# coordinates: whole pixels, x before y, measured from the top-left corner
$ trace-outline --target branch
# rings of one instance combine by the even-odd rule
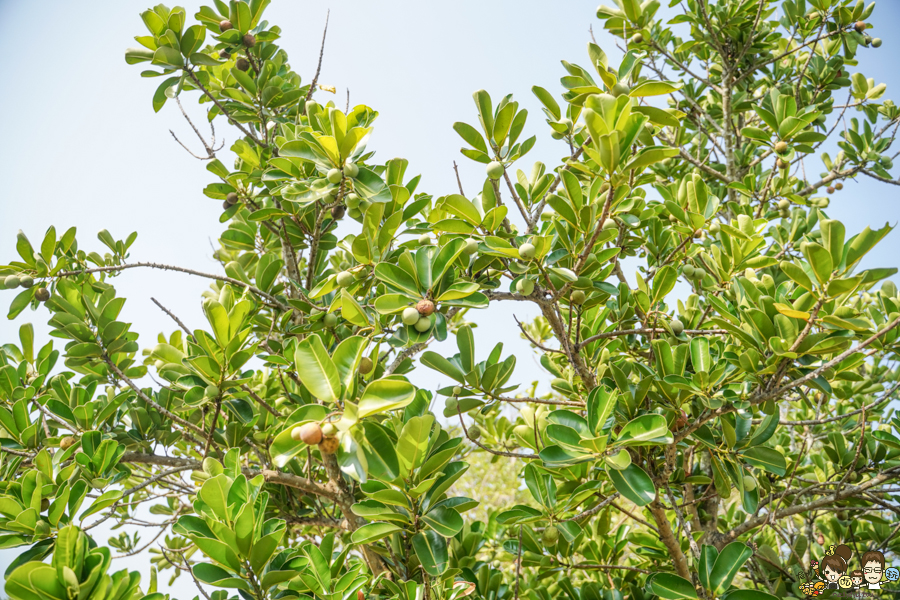
[[[330,18],[330,8],[326,14],[326,21],[323,33],[316,72],[312,81],[309,87],[308,92],[305,98],[305,102],[308,102],[311,98],[317,84],[321,69],[324,53],[324,49],[327,32],[328,23]],[[302,108],[304,115],[306,109],[305,104]],[[349,97],[349,89],[348,91],[348,99]]]

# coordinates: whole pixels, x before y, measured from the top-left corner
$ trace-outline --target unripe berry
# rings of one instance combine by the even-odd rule
[[[362,357],[359,364],[358,370],[360,374],[365,375],[371,372],[374,366],[372,359],[368,357]]]
[[[497,161],[493,161],[488,164],[486,171],[489,178],[496,181],[500,179],[503,175],[505,169],[501,163]]]
[[[519,247],[518,252],[520,258],[524,260],[528,260],[533,259],[536,254],[536,250],[535,246],[529,243],[524,243]]]
[[[336,168],[332,168],[327,173],[326,177],[329,183],[336,184],[340,183],[342,176],[342,171]]]
[[[418,332],[423,333],[429,331],[432,325],[430,317],[421,316],[415,324],[414,327]]]
[[[784,154],[788,152],[789,148],[788,144],[784,141],[780,141],[775,144],[774,149],[776,153],[780,154]]]
[[[573,290],[570,295],[570,302],[574,305],[579,305],[583,304],[586,298],[585,293],[580,290]]]
[[[478,251],[478,241],[474,239],[470,238],[471,239],[466,240],[466,244],[463,249],[463,253],[470,256],[474,254]]]
[[[678,318],[671,320],[670,325],[672,331],[675,335],[679,335],[683,332],[684,328],[683,324]]]
[[[420,313],[416,308],[412,307],[408,307],[404,309],[401,315],[401,321],[406,325],[415,325],[420,317]]]

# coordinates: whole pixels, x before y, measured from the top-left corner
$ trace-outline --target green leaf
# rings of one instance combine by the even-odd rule
[[[457,534],[462,528],[464,524],[463,519],[455,509],[439,506],[432,509],[420,518],[443,537],[451,537]]]
[[[357,544],[368,544],[379,540],[391,534],[402,530],[402,528],[392,523],[376,522],[367,524],[353,532],[351,536],[352,543]]]
[[[742,542],[732,542],[723,549],[716,560],[710,575],[710,582],[714,592],[720,593],[729,587],[733,579],[746,562],[753,554],[753,550]]]
[[[318,335],[314,334],[299,343],[295,352],[295,361],[298,376],[303,384],[313,396],[326,402],[335,402],[341,397],[341,388],[338,371]]]
[[[691,582],[673,574],[667,573],[661,573],[653,575],[649,582],[651,591],[661,598],[669,600],[696,599],[698,598],[695,588]]]
[[[675,148],[652,146],[643,149],[623,166],[623,171],[636,170],[639,172],[646,167],[661,161],[678,155],[679,151]]]
[[[166,46],[160,46],[154,53],[152,60],[152,64],[172,68],[180,68],[184,66],[184,59],[180,52],[177,49]]]
[[[417,533],[412,540],[413,548],[424,570],[432,577],[438,577],[446,571],[448,564],[448,550],[446,542],[442,536],[435,531],[428,530],[426,531]]]
[[[786,461],[783,455],[777,450],[763,446],[756,446],[744,451],[741,455],[746,462],[754,466],[762,468],[777,475],[782,476],[786,475]]]
[[[636,446],[645,445],[667,444],[672,442],[673,438],[668,429],[665,417],[655,414],[647,414],[636,418],[623,426],[614,445]]]
[[[416,398],[416,388],[410,383],[402,379],[389,379],[385,378],[374,381],[367,386],[363,393],[358,406],[358,415],[360,419],[373,415],[406,407]]]
[[[831,254],[822,246],[816,243],[808,242],[805,247],[805,254],[819,283],[823,285],[828,281],[831,276],[834,266]]]
[[[662,95],[668,94],[683,88],[683,82],[649,81],[645,81],[632,88],[628,95],[633,98],[636,97],[644,97]]]
[[[643,469],[634,464],[630,464],[627,468],[621,470],[607,469],[607,473],[615,488],[621,495],[638,506],[643,507],[651,503],[656,498],[656,491],[652,480]]]
[[[457,122],[453,124],[453,129],[468,143],[476,149],[484,153],[488,152],[486,144],[482,135],[473,127],[463,122]]]

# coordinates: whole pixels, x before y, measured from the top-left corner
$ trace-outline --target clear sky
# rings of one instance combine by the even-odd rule
[[[141,66],[127,66],[122,55],[135,36],[147,34],[138,15],[149,3],[132,0],[93,2],[0,0],[0,51],[4,92],[0,97],[0,182],[0,264],[15,260],[15,234],[21,228],[36,245],[52,223],[60,232],[75,225],[82,248],[105,252],[95,234],[106,227],[118,240],[139,231],[130,260],[175,264],[199,270],[221,272],[212,256],[212,244],[221,231],[220,203],[202,196],[202,188],[215,179],[171,139],[169,128],[194,150],[200,146],[173,103],[154,115],[150,101],[159,79],[140,79]],[[410,159],[409,175],[423,174],[419,189],[438,195],[457,192],[451,163],[457,160],[465,191],[473,196],[483,185],[484,167],[458,154],[463,142],[451,128],[455,121],[477,122],[471,93],[483,87],[496,99],[511,92],[530,113],[523,138],[538,133],[538,144],[519,166],[527,171],[536,159],[554,167],[568,149],[549,138],[549,128],[530,89],[535,84],[560,92],[561,59],[586,65],[590,25],[599,43],[615,61],[621,54],[595,17],[595,1],[458,0],[454,2],[365,1],[321,2],[275,0],[267,11],[268,22],[280,25],[293,68],[308,82],[314,73],[327,8],[332,9],[320,83],[337,86],[338,95],[318,92],[320,102],[332,98],[343,108],[348,87],[351,105],[364,103],[381,112],[370,145],[381,162],[397,156]],[[199,295],[208,283],[185,275],[132,269],[113,281],[127,300],[122,319],[133,322],[144,346],[153,345],[158,332],[171,332],[175,325],[149,301],[152,295],[192,327],[204,327]],[[833,197],[829,214],[846,222],[848,233],[899,221],[899,188],[863,179]],[[522,320],[537,315],[525,302],[473,314],[481,359],[498,340],[520,358],[514,380],[526,384],[536,377],[536,362],[516,330],[512,314]],[[900,101],[900,76],[896,70],[899,44],[890,32],[900,30],[900,1],[878,2],[871,34],[885,39],[881,49],[861,52],[861,72],[888,85],[886,97]],[[34,321],[39,340],[47,342],[46,311],[26,311],[13,323],[0,317],[0,343],[16,340],[19,323]],[[865,266],[900,266],[900,232],[893,233],[866,259]],[[444,383],[424,367],[413,382],[432,390]],[[183,103],[202,126],[204,111],[190,95]],[[118,567],[140,568],[148,581],[146,559],[131,559]],[[237,136],[223,124],[218,132],[229,148]],[[189,599],[196,593],[180,579],[178,598]],[[16,555],[16,550],[0,552],[0,570]],[[3,315],[14,292],[0,291]],[[192,1],[184,7],[192,16],[201,4]],[[625,271],[633,283],[633,267]]]

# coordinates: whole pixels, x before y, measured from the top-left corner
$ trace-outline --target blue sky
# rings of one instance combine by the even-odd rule
[[[124,48],[136,45],[132,36],[146,34],[139,14],[148,4],[131,0],[83,3],[54,0],[19,2],[0,0],[0,56],[5,57],[0,112],[3,116],[0,167],[3,195],[0,205],[0,264],[15,259],[15,233],[21,228],[37,244],[51,223],[60,231],[77,225],[81,247],[104,252],[95,234],[105,227],[119,240],[138,230],[131,261],[148,260],[220,273],[210,245],[220,234],[220,204],[203,196],[200,190],[214,179],[170,138],[170,128],[191,148],[200,148],[173,104],[154,115],[150,100],[159,80],[139,78],[141,67],[125,65]],[[552,139],[530,86],[537,84],[558,93],[562,59],[586,65],[590,25],[599,43],[615,61],[621,55],[595,18],[596,3],[579,0],[560,2],[459,0],[454,3],[346,0],[338,3],[276,0],[267,12],[268,21],[281,25],[293,68],[309,82],[315,69],[326,10],[332,11],[320,83],[337,86],[336,103],[343,108],[348,87],[352,105],[364,103],[381,112],[370,145],[380,162],[398,156],[410,159],[409,174],[423,174],[419,190],[441,195],[457,191],[451,163],[457,161],[465,190],[473,195],[483,184],[484,169],[458,153],[463,142],[451,128],[455,121],[477,122],[471,92],[484,87],[495,99],[511,92],[530,113],[525,135],[539,134],[539,142],[520,167],[527,171],[536,159],[554,167],[568,149]],[[171,332],[175,325],[149,301],[153,295],[192,327],[204,327],[199,294],[208,284],[184,275],[132,269],[114,282],[128,300],[122,318],[134,323],[144,345],[152,345],[159,331]],[[848,183],[833,199],[829,214],[846,222],[848,233],[899,221],[899,188],[866,180]],[[537,362],[519,336],[511,315],[526,319],[537,314],[522,302],[473,315],[480,352],[485,355],[498,340],[520,359],[515,379],[525,384],[535,378]],[[879,2],[871,34],[885,39],[882,48],[861,53],[862,73],[888,85],[886,97],[900,101],[896,38],[890,32],[900,30],[900,2]],[[0,319],[0,341],[14,341],[21,322],[34,321],[39,338],[46,342],[46,312],[24,312],[15,323]],[[866,260],[866,266],[900,266],[900,233],[893,233]],[[443,384],[424,368],[414,381],[432,390]],[[203,123],[203,111],[190,96],[183,103],[195,120]],[[229,147],[237,136],[222,124],[219,133]],[[135,559],[126,564],[147,574],[146,560]],[[14,292],[1,291],[3,315]],[[0,552],[2,569],[16,551]],[[193,2],[184,6],[191,16],[201,4]],[[178,597],[193,597],[189,586]],[[320,91],[320,101],[333,97]],[[633,267],[625,272],[634,282]]]

